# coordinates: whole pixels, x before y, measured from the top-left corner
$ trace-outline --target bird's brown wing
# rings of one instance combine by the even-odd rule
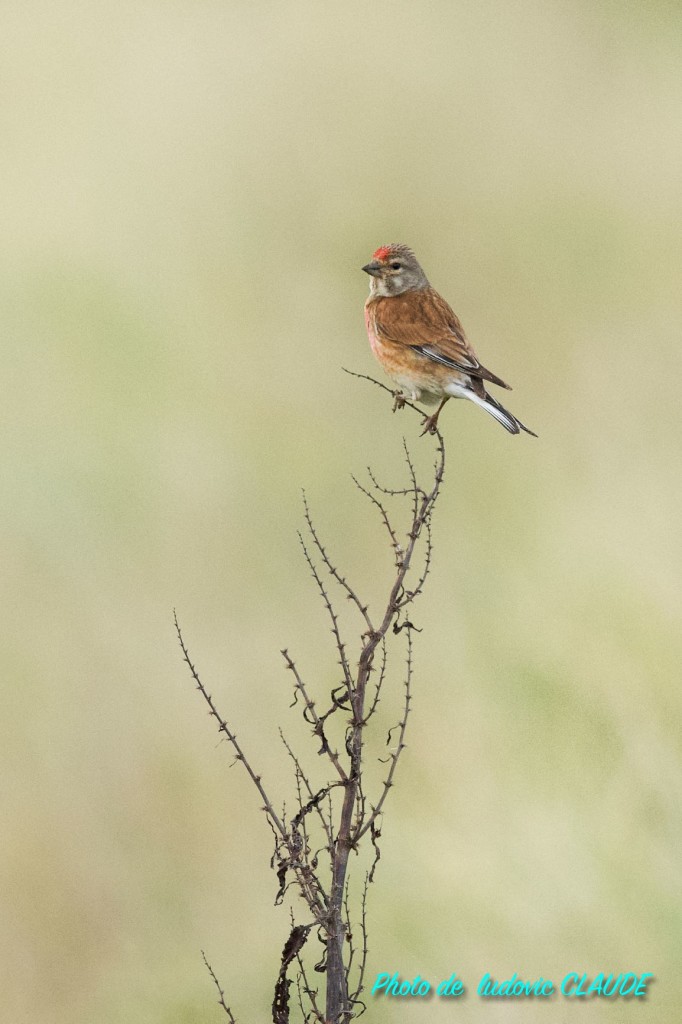
[[[379,336],[389,341],[412,348],[431,360],[453,368],[472,377],[488,381],[509,390],[511,386],[481,365],[467,340],[459,320],[447,302],[432,288],[418,290],[405,292],[397,296],[376,298],[371,303],[375,326]]]

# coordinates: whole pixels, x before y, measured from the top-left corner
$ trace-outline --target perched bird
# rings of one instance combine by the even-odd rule
[[[481,365],[466,337],[459,320],[448,304],[431,285],[411,249],[398,243],[380,247],[373,254],[372,260],[362,268],[370,277],[370,293],[365,306],[365,318],[371,348],[378,361],[400,389],[396,394],[394,409],[401,408],[408,400],[431,404],[440,403],[435,413],[425,419],[423,433],[436,431],[439,414],[450,397],[469,399],[487,411],[513,435],[522,431],[537,436],[487,392],[485,384],[491,383],[511,391],[504,381]]]

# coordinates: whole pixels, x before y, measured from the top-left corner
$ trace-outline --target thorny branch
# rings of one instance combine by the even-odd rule
[[[290,1014],[288,969],[297,967],[296,990],[304,1023],[343,1024],[364,1013],[363,992],[368,953],[367,894],[380,858],[381,821],[405,743],[412,698],[414,624],[410,621],[411,607],[423,590],[432,563],[432,516],[446,469],[443,436],[436,430],[433,472],[428,486],[422,484],[406,441],[402,442],[408,485],[392,489],[381,485],[369,467],[367,484],[353,477],[356,487],[377,512],[393,553],[393,570],[383,603],[372,611],[335,563],[314,522],[307,496],[303,494],[304,518],[308,539],[299,534],[302,550],[329,619],[341,681],[331,691],[328,708],[322,711],[287,648],[281,652],[292,680],[293,700],[319,746],[317,753],[325,760],[331,777],[319,784],[279,730],[293,769],[296,809],[294,815],[278,814],[266,788],[201,679],[187,648],[176,616],[175,625],[184,660],[211,715],[256,788],[275,841],[271,864],[279,881],[274,901],[280,904],[293,883],[312,917],[312,922],[296,925],[292,910],[291,930],[283,951],[273,999],[273,1024],[289,1024]],[[392,679],[391,652],[400,647],[401,634],[405,643],[402,710],[388,733],[386,758],[373,744],[373,756],[387,766],[379,791],[371,800],[371,785],[366,774],[366,732]],[[326,1004],[323,1010],[306,968],[306,939],[313,928],[325,951],[313,970],[326,976]],[[350,852],[358,854],[366,846],[368,865],[361,890],[359,922],[353,928],[353,900],[348,871]],[[358,616],[359,649],[356,657],[350,656],[335,603],[335,587]],[[219,993],[221,1006],[235,1024],[217,978],[204,955],[204,960]],[[398,527],[392,504],[407,503],[407,523]],[[369,376],[345,371],[392,394],[390,389]],[[418,546],[421,550],[419,567],[414,568]],[[405,406],[423,415],[415,405],[405,401]],[[374,673],[372,692],[367,689]]]
[[[203,950],[201,952],[204,963],[210,975],[219,994],[219,1005],[223,1008],[231,1023],[232,1024],[237,1024],[230,1008],[225,1001],[225,994],[216,975]]]
[[[396,747],[389,755],[389,768],[378,803],[373,809],[366,822],[356,833],[353,842],[358,843],[370,828],[371,829],[382,811],[384,803],[393,784],[393,779],[399,758],[405,747],[404,741],[411,702],[411,694],[410,689],[413,669],[412,656],[412,630],[408,628],[407,633],[407,659],[406,668],[404,710],[403,715],[398,725],[398,741]],[[391,744],[391,736],[395,727],[389,730],[387,746]]]

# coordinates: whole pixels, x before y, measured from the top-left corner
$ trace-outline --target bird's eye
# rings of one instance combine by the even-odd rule
[[[390,265],[392,269],[397,270],[401,269],[401,264],[398,262],[392,262]]]

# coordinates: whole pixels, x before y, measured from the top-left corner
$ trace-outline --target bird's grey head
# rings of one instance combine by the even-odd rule
[[[429,283],[412,250],[404,244],[395,243],[378,248],[373,254],[371,262],[362,268],[370,277],[370,295],[386,297],[395,296],[410,290],[418,290],[428,287]]]

